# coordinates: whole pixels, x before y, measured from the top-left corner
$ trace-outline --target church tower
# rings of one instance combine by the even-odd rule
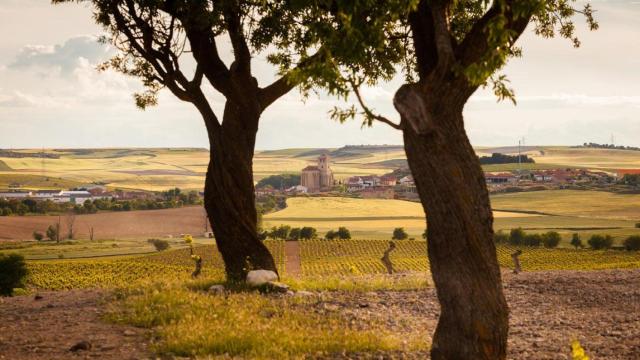
[[[332,172],[330,168],[330,157],[326,154],[322,154],[318,159],[318,164],[317,166],[320,173],[320,188],[324,190],[330,189],[333,185],[334,180]]]

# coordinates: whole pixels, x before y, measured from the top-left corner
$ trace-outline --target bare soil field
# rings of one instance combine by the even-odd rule
[[[76,238],[83,239],[89,239],[89,228],[94,227],[94,239],[116,239],[146,237],[161,237],[169,235],[175,236],[186,233],[201,235],[204,231],[205,215],[204,209],[199,206],[186,207],[171,209],[99,213],[86,215],[77,215],[75,220]],[[30,240],[34,231],[44,232],[48,226],[58,222],[58,216],[12,216],[8,217],[0,217],[0,240]],[[62,215],[60,219],[62,234],[66,232],[66,216]]]
[[[569,359],[569,343],[578,338],[592,359],[640,359],[640,270],[612,270],[590,272],[566,271],[556,272],[504,273],[505,290],[510,309],[509,359]],[[0,299],[0,359],[72,359],[76,358],[139,359],[148,358],[148,335],[138,329],[104,323],[99,318],[104,310],[106,293],[92,290],[63,292],[46,292],[40,301],[31,296]],[[315,311],[336,314],[364,329],[370,328],[373,322],[400,333],[426,332],[430,337],[436,324],[439,310],[435,289],[409,291],[345,292],[323,292],[315,295],[317,299],[302,306],[313,306]],[[425,351],[420,353],[334,354],[331,359],[368,359],[375,358],[424,359],[429,357]],[[75,343],[83,340],[93,343],[91,350],[72,353],[67,350]]]

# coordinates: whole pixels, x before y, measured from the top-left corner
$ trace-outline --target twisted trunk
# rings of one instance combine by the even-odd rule
[[[501,279],[493,237],[493,218],[487,189],[481,167],[464,129],[462,107],[446,97],[429,93],[431,106],[418,106],[419,109],[428,109],[427,117],[422,119],[422,124],[416,124],[415,113],[408,113],[406,107],[396,105],[401,113],[406,154],[428,222],[428,255],[441,309],[439,321],[434,335],[431,353],[432,359],[505,359],[508,330],[508,310],[502,289]],[[426,105],[427,93],[423,90],[420,94],[422,103]]]
[[[259,111],[227,101],[224,112],[222,127],[216,131],[209,131],[210,147],[210,160],[205,181],[205,208],[214,233],[217,245],[224,261],[228,281],[244,281],[249,270],[258,269],[277,271],[273,257],[266,247],[257,237],[257,222],[252,165],[256,134],[258,127]]]

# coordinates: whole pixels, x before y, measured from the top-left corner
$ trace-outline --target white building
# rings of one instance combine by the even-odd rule
[[[0,192],[0,198],[8,200],[13,199],[22,199],[30,197],[32,194],[32,192]]]

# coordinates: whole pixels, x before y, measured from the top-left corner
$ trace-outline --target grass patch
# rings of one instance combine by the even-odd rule
[[[329,291],[353,291],[358,292],[381,291],[392,291],[413,290],[426,288],[431,286],[429,280],[431,277],[430,273],[424,272],[410,272],[391,276],[383,274],[372,274],[356,276],[306,276],[298,279],[285,277],[283,281],[289,285],[294,290]]]
[[[153,329],[159,339],[153,349],[160,354],[193,357],[202,357],[223,355],[233,357],[260,359],[281,359],[300,358],[307,354],[329,357],[333,354],[381,351],[412,351],[426,348],[420,337],[409,338],[384,330],[383,324],[370,324],[372,330],[358,328],[339,313],[329,313],[318,311],[316,306],[319,300],[314,297],[265,296],[255,292],[234,292],[223,295],[213,295],[189,290],[184,283],[158,283],[136,290],[123,290],[118,293],[119,301],[114,304],[106,318],[111,321]]]

